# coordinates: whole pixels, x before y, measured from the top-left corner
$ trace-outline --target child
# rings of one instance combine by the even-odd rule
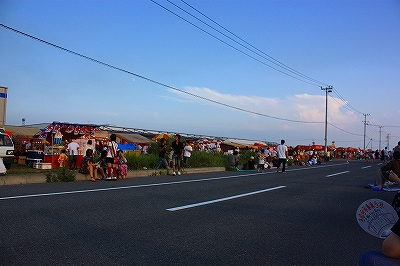
[[[100,173],[103,179],[105,180],[107,177],[107,163],[106,159],[107,155],[107,151],[106,150],[102,150],[101,152],[101,156],[98,160],[96,167],[96,168]]]
[[[62,149],[58,159],[58,164],[59,162],[60,167],[65,167],[67,159],[68,159],[68,156],[66,155],[66,151],[64,148],[63,151]]]
[[[81,163],[81,167],[79,171],[80,173],[85,174],[89,174],[90,176],[90,180],[93,182],[97,182],[95,181],[100,179],[97,176],[97,171],[94,171],[95,167],[98,164],[93,163],[93,151],[92,149],[88,149],[86,152],[86,156],[84,156]]]
[[[121,179],[125,179],[127,175],[127,161],[122,150],[118,150],[117,153],[117,157],[118,161],[117,166],[118,178]]]
[[[258,154],[258,168],[257,166],[258,172],[264,172],[266,159],[266,156],[263,149],[262,148]]]

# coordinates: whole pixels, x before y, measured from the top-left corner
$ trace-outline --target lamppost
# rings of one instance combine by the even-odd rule
[[[328,93],[331,92],[332,92],[333,87],[331,86],[327,86],[329,87],[323,88],[321,86],[321,90],[324,90],[326,94],[326,102],[325,119],[325,129],[324,146],[324,150],[325,156],[327,153],[327,125],[328,107]]]

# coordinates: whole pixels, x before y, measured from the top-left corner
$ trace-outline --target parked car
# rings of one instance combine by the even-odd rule
[[[0,157],[3,161],[4,164],[7,170],[11,168],[11,165],[14,161],[14,144],[10,136],[0,131]]]

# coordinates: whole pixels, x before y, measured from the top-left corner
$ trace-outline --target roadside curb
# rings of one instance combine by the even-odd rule
[[[43,172],[39,174],[12,175],[7,175],[0,176],[0,186],[11,185],[38,184],[36,183],[46,183],[46,176]],[[151,176],[161,176],[169,174],[166,169],[148,169],[146,170],[142,170],[128,171],[127,178],[131,178]],[[216,172],[221,172],[226,171],[224,167],[207,167],[203,168],[191,168],[183,169],[182,173],[185,174],[201,173]],[[89,181],[90,179],[89,175],[86,175],[78,173],[76,175],[76,181]],[[170,171],[169,175],[171,173],[171,169]]]

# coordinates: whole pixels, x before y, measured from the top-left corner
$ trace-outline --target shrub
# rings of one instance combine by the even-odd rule
[[[193,151],[191,156],[189,160],[189,163],[190,167],[206,167],[225,166],[225,168],[228,164],[228,156],[225,156],[218,152]]]
[[[131,170],[140,170],[144,168],[155,168],[156,165],[158,160],[158,153],[157,155],[153,154],[145,154],[147,155],[141,154],[128,154],[125,156],[128,162],[128,169]]]
[[[46,173],[46,182],[50,183],[51,182],[70,182],[75,181],[76,173],[76,172],[66,168],[67,167],[63,167],[54,169],[53,170]]]

